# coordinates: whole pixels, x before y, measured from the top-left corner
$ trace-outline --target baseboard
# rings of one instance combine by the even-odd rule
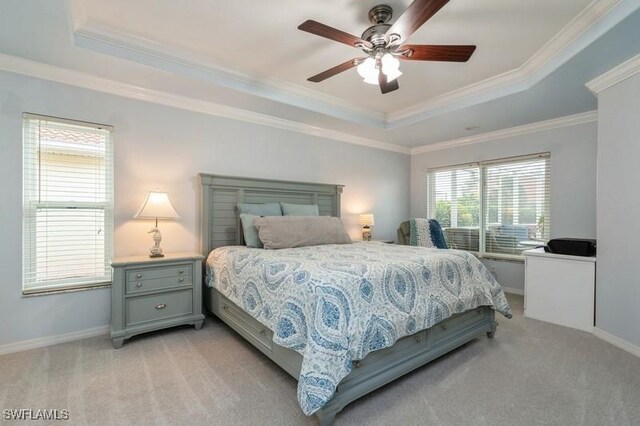
[[[594,327],[593,332],[594,335],[616,346],[636,356],[640,357],[640,346],[635,345],[624,340],[614,335],[599,328]]]
[[[505,287],[503,285],[502,290],[506,293],[508,293],[517,295],[524,296],[524,290],[522,289],[513,288]]]
[[[0,355],[19,352],[73,341],[108,334],[110,330],[110,326],[106,325],[54,336],[50,336],[26,340],[16,342],[3,345],[0,346]]]

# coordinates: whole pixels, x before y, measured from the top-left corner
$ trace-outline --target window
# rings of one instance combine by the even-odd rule
[[[550,157],[548,153],[529,156],[476,163],[466,165],[428,170],[428,216],[438,219],[443,228],[448,245],[453,248],[508,257],[513,256],[520,256],[523,250],[542,244],[550,237],[550,207],[549,166]]]
[[[111,270],[109,262],[112,254],[113,238],[113,151],[111,127],[28,114],[23,115],[23,294],[102,285],[111,281]]]
[[[429,217],[436,218],[445,231],[448,245],[460,249],[474,251],[479,251],[480,199],[480,173],[477,164],[463,167],[451,168],[429,172]]]

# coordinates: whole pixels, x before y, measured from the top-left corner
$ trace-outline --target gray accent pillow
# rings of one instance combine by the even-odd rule
[[[254,220],[260,216],[251,214],[241,213],[240,218],[243,230],[245,245],[249,247],[260,248],[264,247],[259,237],[257,228],[254,225]]]
[[[299,247],[328,244],[348,244],[352,242],[346,231],[342,222],[339,218],[327,216],[284,216],[280,217],[262,217],[254,219],[254,226],[258,229],[259,237],[265,249],[275,249]]]
[[[319,209],[317,204],[294,204],[280,202],[282,210],[283,216],[319,216]]]
[[[260,216],[282,216],[282,211],[279,203],[276,202],[274,203],[252,204],[248,203],[238,203],[237,206],[239,213],[243,213],[255,215]]]

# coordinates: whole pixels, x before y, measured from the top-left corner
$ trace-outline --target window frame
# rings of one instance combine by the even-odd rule
[[[486,227],[487,213],[485,209],[487,206],[487,168],[491,166],[522,162],[541,159],[545,159],[547,170],[544,172],[547,177],[545,184],[546,189],[545,194],[545,203],[548,208],[547,227],[547,235],[550,235],[551,227],[551,152],[541,152],[538,153],[473,162],[427,168],[426,174],[427,190],[427,217],[435,217],[435,206],[436,200],[432,195],[435,191],[435,181],[431,177],[432,173],[454,170],[474,168],[478,168],[479,178],[479,241],[478,245],[479,251],[468,251],[481,258],[522,262],[524,261],[524,256],[511,254],[488,252],[486,250]]]
[[[38,237],[36,218],[38,209],[46,209],[67,208],[75,211],[84,209],[91,210],[104,210],[104,252],[105,264],[113,257],[114,249],[114,126],[89,122],[30,113],[22,113],[22,161],[23,165],[22,182],[23,187],[22,196],[22,277],[21,284],[23,297],[70,292],[109,287],[112,282],[112,272],[106,267],[104,277],[95,276],[93,280],[86,278],[49,280],[41,286],[27,286],[26,274],[27,270],[35,273],[37,263],[37,248],[36,241]],[[26,182],[27,179],[32,179],[34,170],[28,170],[26,166],[28,160],[26,155],[35,155],[27,150],[32,148],[27,140],[28,125],[33,120],[38,120],[102,130],[107,132],[105,151],[105,160],[104,175],[106,200],[102,202],[78,201],[38,201],[33,192],[37,190],[37,186]],[[28,220],[33,220],[31,226],[32,232],[27,232],[27,226]],[[41,171],[38,165],[36,174]]]

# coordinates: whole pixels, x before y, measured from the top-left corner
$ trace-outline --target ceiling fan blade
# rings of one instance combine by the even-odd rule
[[[386,33],[388,39],[393,34],[400,36],[400,42],[406,42],[410,36],[412,34],[444,6],[450,0],[415,0],[404,12]]]
[[[308,77],[308,81],[315,82],[320,82],[326,79],[345,71],[350,69],[356,66],[358,59],[352,59],[345,62],[309,78]]]
[[[313,20],[307,20],[298,27],[300,30],[346,44],[353,47],[357,47],[361,44],[369,48],[373,46],[368,42],[360,38],[326,25]]]
[[[411,54],[397,56],[400,59],[407,60],[428,61],[467,62],[476,49],[476,46],[472,45],[403,45],[398,48],[398,51],[411,50]]]
[[[387,77],[386,76],[383,72],[379,72],[379,76],[378,78],[379,84],[382,94],[385,94],[399,89],[399,85],[397,79],[397,78],[390,82],[387,81]]]

